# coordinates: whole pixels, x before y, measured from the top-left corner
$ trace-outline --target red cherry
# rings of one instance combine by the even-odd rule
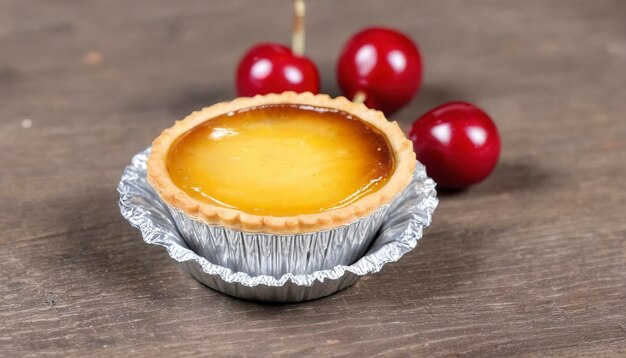
[[[344,48],[340,57],[337,68],[338,81],[342,90],[347,97],[353,99],[356,93],[361,90],[366,97],[365,103],[368,107],[381,110],[388,115],[396,111],[410,101],[420,86],[422,74],[422,67],[420,55],[416,46],[409,37],[397,31],[384,28],[369,28],[358,33],[351,38]]]
[[[437,182],[438,186],[449,188],[463,188],[481,181],[491,173],[498,161],[501,147],[499,135],[496,126],[488,115],[478,107],[466,102],[455,101],[444,104],[429,111],[413,123],[409,134],[419,161],[426,166],[427,173]]]
[[[242,59],[238,67],[236,78],[237,91],[239,96],[253,96],[257,94],[280,93],[287,91],[318,93],[320,80],[317,68],[313,62],[307,57],[294,55],[291,49],[282,45],[271,43],[264,43],[251,48]]]

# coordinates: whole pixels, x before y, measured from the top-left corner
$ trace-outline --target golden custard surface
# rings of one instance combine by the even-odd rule
[[[393,155],[385,137],[376,129],[357,118],[344,112],[320,107],[289,105],[267,105],[229,113],[210,119],[181,136],[171,147],[167,160],[168,171],[175,184],[190,196],[201,202],[232,208],[255,215],[286,216],[317,213],[343,207],[381,188],[394,171]]]

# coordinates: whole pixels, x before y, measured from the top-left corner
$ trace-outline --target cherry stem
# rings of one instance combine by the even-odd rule
[[[367,98],[367,94],[364,91],[358,90],[353,97],[352,102],[357,103],[364,103]]]
[[[305,51],[305,28],[304,24],[305,10],[305,4],[304,0],[294,0],[293,4],[294,6],[294,17],[292,35],[292,45],[291,45],[293,54],[299,56],[303,56]]]

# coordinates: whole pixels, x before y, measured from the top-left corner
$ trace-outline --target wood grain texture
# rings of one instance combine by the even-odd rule
[[[337,95],[333,66],[343,42],[357,29],[374,23],[402,29],[418,40],[425,59],[426,79],[417,100],[394,117],[406,128],[420,113],[447,100],[462,99],[477,103],[491,114],[499,126],[503,140],[503,154],[496,172],[485,182],[465,192],[443,194],[433,224],[416,250],[341,293],[306,304],[268,305],[232,299],[204,287],[172,263],[163,250],[143,244],[139,235],[119,215],[115,188],[124,165],[172,121],[200,107],[232,98],[235,61],[252,43],[267,40],[289,43],[289,1],[138,1],[1,0],[0,9],[0,356],[269,356],[619,356],[626,355],[626,64],[626,1],[574,1],[308,1],[308,53],[319,63],[323,76],[323,91]]]

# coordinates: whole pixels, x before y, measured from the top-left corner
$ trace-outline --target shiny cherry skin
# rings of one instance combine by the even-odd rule
[[[489,116],[481,109],[469,103],[458,101],[443,104],[429,111],[413,123],[409,134],[419,161],[426,166],[427,173],[434,179],[438,186],[446,188],[459,189],[467,187],[483,180],[493,171],[499,159],[501,147],[500,139],[497,128]]]
[[[237,92],[239,96],[253,96],[258,94],[281,93],[285,91],[306,92],[318,93],[320,84],[319,74],[316,66],[308,57],[295,55],[289,48],[282,45],[271,43],[264,43],[251,48],[242,59],[237,69],[236,80]]]
[[[362,91],[366,96],[365,104],[369,107],[380,110],[389,115],[396,111],[411,100],[419,88],[422,77],[422,66],[420,53],[413,41],[405,35],[395,30],[384,28],[368,28],[354,35],[345,46],[338,61],[337,74],[339,84],[346,97],[353,99],[357,91]]]

